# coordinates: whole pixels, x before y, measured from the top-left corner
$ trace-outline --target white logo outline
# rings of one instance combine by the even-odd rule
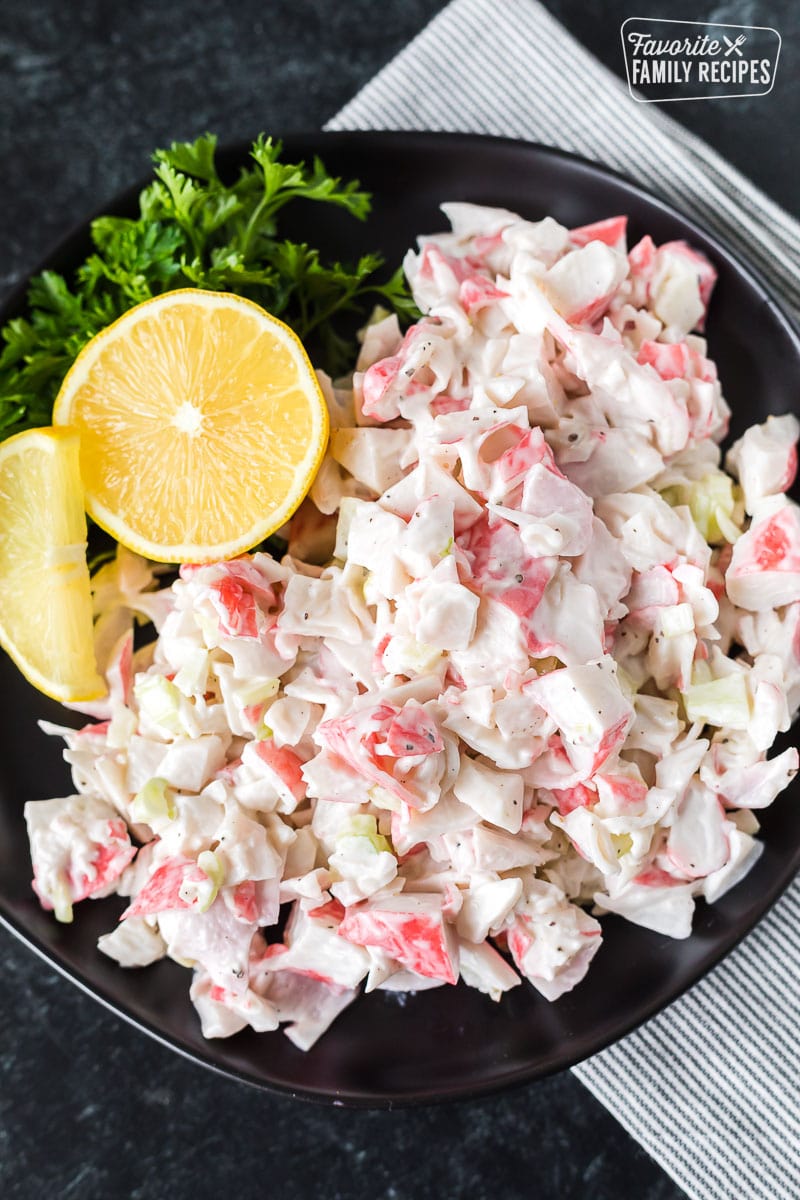
[[[752,98],[768,95],[774,87],[782,45],[782,38],[780,33],[775,27],[743,25],[704,21],[687,21],[669,18],[638,17],[632,16],[625,19],[620,26],[620,33],[629,94],[634,102],[641,104],[724,100],[738,98]],[[770,86],[763,92],[728,93],[719,95],[681,96],[650,98],[636,94],[632,82],[625,38],[625,29],[632,21],[647,24],[672,24],[682,26],[693,26],[703,28],[744,30],[750,32],[769,32],[777,37],[777,49],[773,66]],[[725,53],[726,58],[734,48],[743,44],[737,35],[736,42],[729,43],[729,48]],[[738,56],[742,56],[741,49],[737,49]],[[723,39],[728,42],[724,34]]]

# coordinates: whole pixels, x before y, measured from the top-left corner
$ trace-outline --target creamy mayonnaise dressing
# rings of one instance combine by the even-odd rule
[[[108,670],[110,699],[91,711],[101,722],[64,735],[76,795],[26,805],[37,894],[63,920],[80,898],[117,892],[131,903],[99,948],[125,966],[143,966],[166,954],[193,968],[192,997],[208,1037],[279,1027],[306,1049],[364,986],[405,991],[463,981],[497,999],[523,977],[551,1001],[581,981],[601,943],[600,915],[610,911],[667,936],[689,936],[696,899],[715,900],[744,875],[760,853],[755,811],[771,803],[798,770],[797,751],[766,757],[800,703],[800,511],[784,494],[795,476],[798,421],[787,414],[750,429],[720,462],[729,413],[701,332],[715,277],[713,265],[682,241],[657,247],[648,236],[627,251],[625,217],[569,231],[551,218],[529,223],[510,212],[458,203],[443,206],[453,231],[423,239],[404,265],[422,318],[402,336],[394,316],[368,325],[351,385],[324,383],[333,429],[327,459],[289,531],[289,554],[279,563],[264,553],[182,571],[173,586],[159,590],[147,565],[124,551],[96,577],[98,653]],[[132,654],[133,614],[155,621],[156,643]],[[283,905],[292,907],[282,934],[276,926]]]

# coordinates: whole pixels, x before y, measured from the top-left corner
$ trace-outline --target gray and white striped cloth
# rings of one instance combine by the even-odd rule
[[[506,135],[551,144],[609,164],[656,191],[720,236],[759,269],[795,315],[800,315],[800,225],[707,146],[655,107],[634,104],[623,85],[534,0],[454,0],[327,125],[332,129],[432,129]],[[800,1184],[800,881],[793,887],[724,963],[664,1012],[627,1038],[574,1069],[576,1074],[694,1200],[799,1200]]]

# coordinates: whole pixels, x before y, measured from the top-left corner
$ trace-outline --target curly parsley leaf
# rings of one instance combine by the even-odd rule
[[[91,224],[92,252],[69,280],[49,270],[33,279],[28,290],[28,314],[9,321],[0,332],[0,439],[30,427],[48,424],[60,384],[78,353],[93,336],[134,305],[174,288],[191,287],[234,292],[250,298],[287,322],[303,340],[313,338],[316,360],[333,375],[348,367],[356,355],[349,329],[377,300],[409,321],[418,315],[399,269],[388,280],[380,278],[384,260],[377,254],[364,255],[356,264],[325,261],[319,249],[281,237],[279,214],[298,199],[336,206],[361,221],[370,211],[370,197],[357,183],[331,176],[317,156],[310,164],[283,162],[281,142],[261,134],[252,145],[249,164],[231,184],[221,179],[216,164],[216,137],[207,133],[193,142],[175,143],[154,153],[154,180],[140,193],[138,218],[100,217]]]

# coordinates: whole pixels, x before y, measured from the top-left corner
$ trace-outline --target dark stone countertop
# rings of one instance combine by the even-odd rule
[[[678,1200],[683,1194],[568,1072],[501,1097],[428,1109],[369,1113],[317,1107],[263,1094],[205,1072],[132,1029],[69,984],[3,932],[4,974],[0,1012],[0,1190],[5,1200],[140,1200],[167,1197],[207,1200],[226,1194],[389,1200],[431,1197]],[[179,0],[120,5],[91,0],[75,5],[35,0],[25,5],[3,4],[0,34],[0,162],[3,172],[0,230],[0,293],[26,273],[65,229],[146,171],[152,147],[211,128],[224,140],[248,137],[260,131],[319,127],[443,6],[438,0],[330,3],[325,0]],[[784,40],[775,92],[757,100],[671,104],[669,112],[707,139],[791,212],[800,213],[800,181],[793,159],[800,100],[796,61],[800,9],[789,0],[728,0],[701,14],[711,20],[777,26]],[[618,27],[628,15],[697,19],[696,3],[587,5],[576,0],[549,0],[547,7],[619,74],[623,74]]]

